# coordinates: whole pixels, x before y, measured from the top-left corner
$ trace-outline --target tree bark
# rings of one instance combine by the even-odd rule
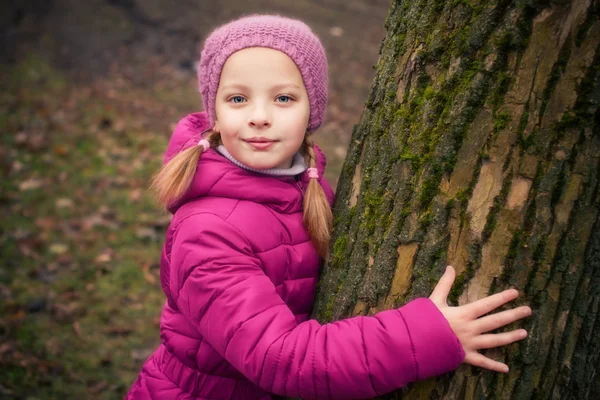
[[[455,266],[458,276],[450,297],[451,304],[463,304],[513,286],[522,294],[511,306],[530,304],[534,316],[509,328],[524,327],[529,333],[527,340],[485,353],[508,364],[512,371],[503,375],[464,365],[452,374],[415,384],[381,398],[517,399],[576,398],[600,398],[600,319],[598,315],[600,304],[600,113],[597,106],[600,100],[600,0],[542,1],[406,0],[392,2],[386,22],[387,38],[382,42],[374,82],[359,123],[355,126],[337,191],[332,251],[319,284],[313,315],[323,323],[354,315],[372,315],[378,311],[401,306],[412,298],[428,296],[447,264]]]

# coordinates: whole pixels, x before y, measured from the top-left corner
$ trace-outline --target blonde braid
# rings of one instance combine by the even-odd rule
[[[333,222],[333,218],[331,208],[324,191],[317,179],[311,178],[305,193],[303,204],[304,211],[303,216],[303,222],[316,249],[320,256],[326,259],[329,254],[329,247]],[[316,157],[314,148],[314,144],[308,133],[305,137],[301,150],[310,168],[316,168]]]
[[[162,207],[166,208],[172,203],[180,198],[187,190],[191,183],[197,167],[200,155],[205,151],[202,145],[198,144],[179,153],[168,162],[162,166],[152,179],[150,188],[154,193],[156,200]],[[220,133],[212,130],[203,136],[209,143],[211,148],[218,146],[221,141]]]

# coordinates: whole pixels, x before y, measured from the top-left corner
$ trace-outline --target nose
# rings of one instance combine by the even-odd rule
[[[253,107],[249,120],[249,126],[257,128],[265,128],[271,126],[271,118],[270,113],[267,107],[263,105],[257,104]]]

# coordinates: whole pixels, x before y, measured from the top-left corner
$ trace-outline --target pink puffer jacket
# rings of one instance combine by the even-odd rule
[[[298,178],[260,175],[240,168],[214,150],[201,154],[198,169],[188,193],[171,209],[174,216],[167,233],[161,260],[161,283],[167,299],[161,318],[161,344],[145,363],[127,398],[136,399],[274,399],[282,395],[312,399],[356,399],[373,397],[394,390],[412,381],[454,370],[464,359],[463,349],[443,316],[429,299],[416,299],[400,309],[380,312],[372,317],[356,317],[324,325],[309,319],[321,262],[302,223],[302,198],[309,177],[305,173]],[[180,121],[172,137],[165,160],[197,142],[207,123],[205,113],[195,113]],[[320,177],[325,167],[324,155],[317,150]],[[324,178],[320,182],[332,202],[334,194]]]

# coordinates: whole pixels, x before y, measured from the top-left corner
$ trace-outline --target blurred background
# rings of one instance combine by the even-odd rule
[[[325,122],[314,137],[329,159],[327,176],[335,186],[354,124],[358,122],[373,77],[389,5],[388,0],[232,0],[220,1],[184,0],[31,0],[0,4],[0,213],[0,399],[52,399],[57,398],[122,399],[146,358],[158,344],[159,313],[165,296],[161,292],[158,265],[164,232],[171,218],[156,207],[147,191],[148,181],[159,166],[173,127],[183,116],[201,109],[194,68],[203,39],[216,26],[247,13],[275,13],[304,20],[321,39],[327,51],[329,63],[329,101]]]

